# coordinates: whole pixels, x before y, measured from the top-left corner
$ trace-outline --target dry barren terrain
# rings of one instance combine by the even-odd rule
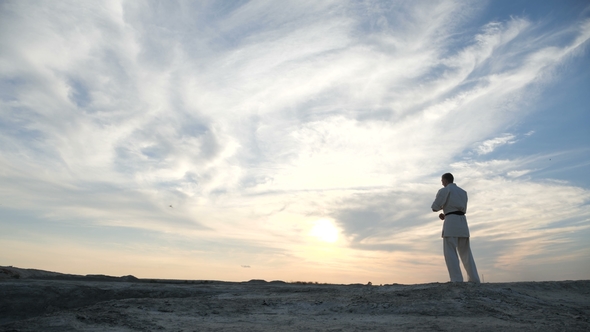
[[[119,278],[100,275],[79,276],[10,267],[0,267],[0,331],[446,331],[590,331],[590,281],[578,281],[463,284],[440,283],[409,285],[344,285],[271,282],[256,280],[239,283],[212,281],[157,280],[139,279],[129,276]]]

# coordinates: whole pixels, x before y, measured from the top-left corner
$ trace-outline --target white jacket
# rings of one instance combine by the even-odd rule
[[[466,218],[464,215],[454,215],[456,214],[446,215],[448,212],[461,211],[466,214],[468,197],[466,192],[455,184],[450,182],[446,187],[441,188],[437,193],[436,197],[432,205],[432,211],[438,211],[443,210],[446,216],[443,225],[442,237],[468,237],[470,236]]]

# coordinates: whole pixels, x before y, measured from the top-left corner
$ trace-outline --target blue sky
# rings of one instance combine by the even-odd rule
[[[99,273],[154,278],[205,279],[236,281],[255,279],[341,283],[419,283],[448,281],[442,253],[441,222],[429,209],[444,172],[453,172],[457,184],[469,192],[468,218],[476,264],[486,281],[590,279],[590,147],[589,72],[590,4],[586,1],[279,1],[148,1],[47,2],[5,1],[0,4],[0,249],[0,264],[82,274]]]

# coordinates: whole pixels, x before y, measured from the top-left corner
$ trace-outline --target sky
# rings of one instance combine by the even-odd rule
[[[469,196],[467,214],[474,257],[483,282],[567,280],[590,279],[590,6],[586,0],[524,1],[300,1],[4,1],[0,2],[0,265],[77,274],[133,275],[142,278],[244,281],[254,279],[332,283],[412,284],[449,281],[442,251],[441,222],[431,208],[442,174],[450,171]]]

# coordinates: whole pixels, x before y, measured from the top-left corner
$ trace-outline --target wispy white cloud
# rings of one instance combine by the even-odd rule
[[[515,143],[515,136],[512,134],[504,134],[500,136],[483,142],[476,148],[476,152],[480,155],[487,154],[493,151],[497,148],[503,145],[507,144],[511,144]]]

